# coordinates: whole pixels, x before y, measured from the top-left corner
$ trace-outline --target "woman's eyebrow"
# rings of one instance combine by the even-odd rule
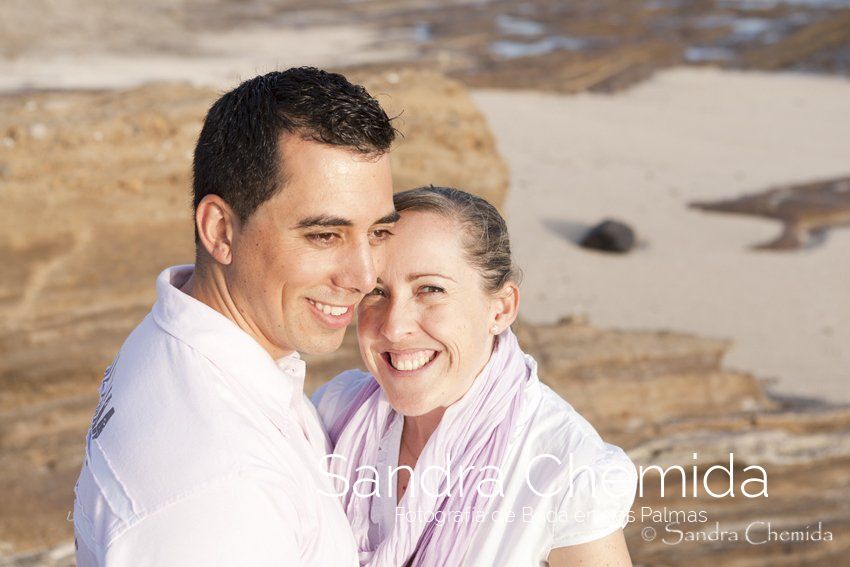
[[[428,277],[437,277],[449,280],[456,283],[454,279],[448,276],[436,273],[415,273],[407,276],[407,281],[411,282],[421,278]]]

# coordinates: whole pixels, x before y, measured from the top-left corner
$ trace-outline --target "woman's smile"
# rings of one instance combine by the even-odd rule
[[[425,349],[418,350],[388,351],[382,353],[381,357],[390,368],[398,374],[405,375],[409,375],[425,369],[431,366],[434,361],[440,355],[440,351]]]

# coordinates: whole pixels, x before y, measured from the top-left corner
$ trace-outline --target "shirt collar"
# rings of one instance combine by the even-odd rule
[[[153,318],[159,327],[201,354],[222,371],[228,384],[260,409],[284,435],[289,435],[294,411],[298,412],[303,395],[306,364],[296,352],[275,361],[256,340],[219,312],[178,289],[193,273],[194,265],[181,265],[165,269],[158,277],[156,283],[157,299],[152,311]]]

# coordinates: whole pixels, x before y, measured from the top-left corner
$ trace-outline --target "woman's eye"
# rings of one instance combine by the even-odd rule
[[[427,285],[420,288],[420,293],[431,294],[440,294],[445,292],[444,289],[437,286]]]

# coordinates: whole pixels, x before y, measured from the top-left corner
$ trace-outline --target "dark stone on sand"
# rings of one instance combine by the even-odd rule
[[[583,247],[609,252],[625,253],[630,251],[634,245],[635,241],[634,232],[631,227],[624,223],[616,220],[606,219],[588,231],[579,244]]]

